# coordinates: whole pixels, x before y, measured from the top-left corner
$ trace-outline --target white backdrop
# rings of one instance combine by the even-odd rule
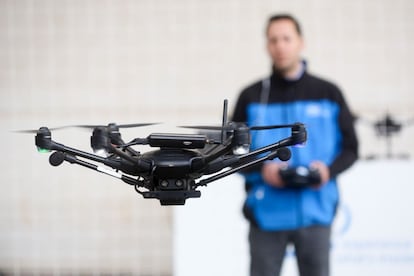
[[[340,177],[341,203],[333,228],[332,243],[332,276],[366,275],[386,276],[390,275],[409,276],[414,269],[414,224],[412,217],[414,188],[411,174],[414,167],[414,161],[382,160],[378,161],[360,161]],[[202,193],[202,200],[188,200],[185,208],[177,207],[174,213],[174,276],[232,275],[247,276],[249,263],[247,237],[248,226],[241,214],[241,207],[244,197],[242,176],[234,175],[209,185]],[[282,275],[289,276],[297,275],[296,263],[291,254],[287,254]]]
[[[0,201],[0,272],[19,274],[96,274],[171,275],[173,230],[172,212],[175,208],[160,206],[156,200],[143,200],[131,187],[112,178],[68,164],[53,169],[48,163],[47,156],[36,153],[33,135],[18,135],[12,130],[85,124],[164,122],[155,126],[122,131],[126,141],[156,132],[178,132],[175,125],[220,124],[223,98],[228,98],[231,110],[242,87],[268,74],[271,66],[265,51],[264,25],[269,15],[280,12],[295,14],[302,23],[306,44],[304,55],[309,64],[309,70],[338,84],[342,89],[353,111],[365,119],[380,119],[387,110],[398,120],[404,121],[413,117],[414,95],[412,87],[412,74],[414,35],[414,0],[380,0],[372,1],[350,0],[208,0],[155,1],[151,0],[0,0],[0,137],[3,149],[0,167],[2,171]],[[211,214],[239,214],[239,204],[219,198],[242,198],[242,187],[228,178],[225,184],[211,183],[199,200],[190,200],[181,211],[197,209],[212,202],[216,204],[196,213],[209,222]],[[385,151],[385,141],[376,137],[372,126],[357,122],[361,156],[382,155]],[[65,145],[91,151],[89,144],[91,132],[71,129],[53,132],[53,138]],[[414,155],[414,124],[393,139],[393,153]],[[241,217],[233,223],[215,223],[221,227],[217,234],[235,240],[242,253],[244,230],[232,230],[228,227],[243,227]],[[208,239],[212,232],[200,224],[199,232],[191,233],[198,238],[194,242],[211,244],[214,240]],[[236,258],[231,250],[221,244],[214,253]],[[198,222],[197,218],[190,215],[191,221]]]

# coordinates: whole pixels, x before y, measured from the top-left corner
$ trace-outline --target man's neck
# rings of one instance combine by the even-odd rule
[[[305,66],[303,62],[301,61],[299,61],[296,65],[289,70],[285,72],[281,72],[282,77],[288,80],[294,81],[300,79],[303,74],[305,70]]]

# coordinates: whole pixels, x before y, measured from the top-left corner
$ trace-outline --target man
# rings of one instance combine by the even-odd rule
[[[266,30],[267,50],[273,64],[273,71],[270,77],[249,86],[241,92],[233,116],[233,121],[245,122],[249,125],[270,125],[300,122],[306,124],[308,139],[304,147],[291,147],[292,158],[285,164],[277,160],[267,162],[261,166],[252,168],[244,172],[248,194],[244,208],[245,215],[251,223],[249,237],[251,259],[250,272],[251,276],[272,276],[279,275],[285,254],[286,246],[291,243],[294,245],[300,276],[310,275],[319,276],[329,275],[329,258],[331,225],[334,218],[339,197],[336,181],[337,175],[352,165],[357,158],[357,150],[358,144],[353,125],[353,118],[340,90],[333,84],[309,74],[305,63],[301,58],[304,43],[300,26],[296,19],[286,13],[270,17]],[[300,166],[312,168],[320,173],[320,181],[311,187],[299,188],[291,188],[278,173],[285,166],[293,168]],[[252,149],[275,142],[290,135],[290,130],[273,129],[275,130],[252,131]]]

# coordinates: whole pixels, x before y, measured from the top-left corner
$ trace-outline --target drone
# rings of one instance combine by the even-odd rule
[[[388,112],[386,112],[383,117],[375,121],[369,121],[363,118],[357,117],[361,122],[374,128],[376,135],[381,138],[385,138],[386,144],[386,151],[385,158],[389,159],[396,158],[406,159],[409,158],[409,154],[397,154],[393,153],[392,146],[392,137],[401,132],[403,128],[408,127],[414,124],[414,118],[403,120],[404,121],[397,120]],[[370,155],[367,159],[374,159],[378,157],[375,155]]]
[[[159,199],[161,205],[184,205],[187,198],[197,198],[201,196],[201,192],[197,188],[265,161],[277,158],[285,162],[290,159],[291,153],[288,147],[306,143],[307,135],[305,126],[301,123],[296,123],[285,125],[255,126],[248,126],[244,123],[227,121],[227,100],[224,101],[222,126],[180,126],[184,128],[213,131],[219,134],[215,136],[201,133],[193,134],[161,133],[152,133],[144,138],[136,138],[129,142],[124,142],[121,137],[120,128],[145,126],[151,124],[139,124],[119,125],[112,123],[105,125],[84,125],[75,127],[94,128],[90,140],[94,154],[67,146],[52,140],[51,131],[60,128],[41,127],[37,130],[30,130],[35,133],[35,143],[39,152],[50,152],[49,163],[53,166],[59,166],[65,161],[72,164],[76,164],[116,178],[130,185],[134,186],[135,190],[145,198]],[[291,136],[287,137],[272,144],[250,151],[250,132],[278,128],[291,128]],[[156,149],[141,153],[132,147],[138,145],[145,145]]]

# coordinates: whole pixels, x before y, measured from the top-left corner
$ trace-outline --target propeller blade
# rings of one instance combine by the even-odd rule
[[[178,126],[181,128],[198,129],[201,130],[213,130],[220,131],[224,128],[221,126],[206,126],[196,125],[194,126]],[[226,127],[223,129],[232,129],[230,128],[226,128]]]
[[[99,127],[108,127],[112,125],[117,127],[120,128],[127,128],[142,127],[146,126],[160,124],[158,123],[142,123],[128,124],[124,124],[118,125],[114,123],[110,123],[112,124],[104,125],[75,125],[72,127],[84,128],[93,129]]]
[[[261,126],[254,126],[248,128],[251,130],[265,130],[272,129],[289,128],[295,126],[291,124],[287,124],[285,125],[277,125]]]
[[[15,133],[22,133],[35,134],[40,130],[38,129],[32,129],[28,130],[18,130],[12,131]],[[47,128],[51,131],[62,129],[69,128],[72,126],[61,126],[63,127]]]
[[[99,127],[109,127],[111,124],[107,125],[73,125],[50,128],[48,129],[51,131],[64,129],[71,128],[80,128],[93,129]],[[119,128],[130,128],[147,126],[151,125],[160,124],[158,123],[138,123],[134,124],[123,124],[119,125],[113,124],[111,125],[113,125]],[[30,129],[28,130],[18,130],[12,131],[16,133],[21,133],[36,134],[38,131],[38,129]]]
[[[16,130],[11,132],[18,133],[22,133],[33,134],[37,133],[38,130]]]
[[[197,129],[208,130],[215,130],[219,131],[224,130],[233,130],[238,128],[238,125],[236,124],[229,124],[223,127],[221,126],[203,126],[199,125],[191,126],[180,126],[178,127],[185,128]],[[288,124],[284,125],[278,125],[258,126],[254,126],[248,128],[251,130],[263,130],[274,129],[285,128],[289,128],[295,126],[292,124]]]
[[[128,128],[141,127],[153,125],[159,124],[161,123],[137,123],[135,124],[122,124],[117,126],[120,128]]]

